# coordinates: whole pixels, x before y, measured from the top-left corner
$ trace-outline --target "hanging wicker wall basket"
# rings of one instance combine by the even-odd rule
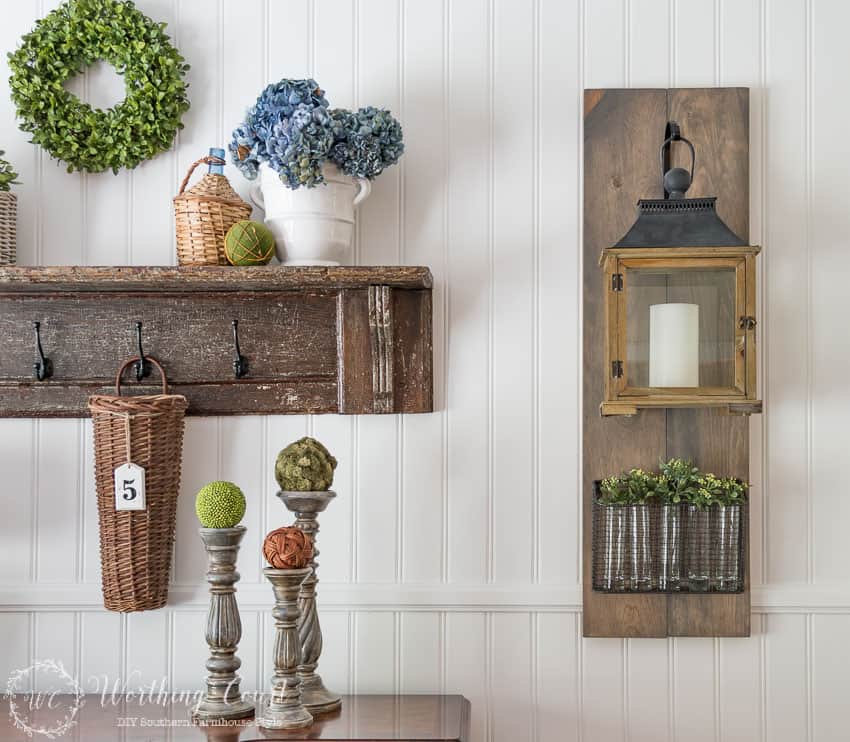
[[[115,395],[96,395],[89,398],[94,431],[95,473],[97,493],[104,606],[109,610],[125,612],[160,608],[166,603],[176,519],[177,496],[179,492],[186,397],[169,393],[164,369],[154,358],[146,356],[162,375],[162,394],[130,397],[121,397],[121,376],[138,358],[131,359],[124,363],[117,375]],[[116,470],[131,463],[144,471],[141,489],[134,482],[132,490],[116,492]],[[122,498],[131,499],[141,495],[144,509],[119,509]]]
[[[224,160],[207,155],[193,163],[180,187],[178,195],[174,198],[177,256],[179,265],[228,265],[224,249],[225,235],[232,225],[238,221],[250,218],[252,207],[238,195],[224,175],[208,173],[189,190],[185,190],[195,169],[202,164],[224,164]]]
[[[5,191],[0,191],[0,265],[12,265],[16,263],[16,233],[17,211],[17,199],[16,194]]]

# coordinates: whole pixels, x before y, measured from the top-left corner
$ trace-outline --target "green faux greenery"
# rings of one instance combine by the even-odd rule
[[[0,149],[0,191],[5,192],[10,191],[10,186],[17,183],[18,173],[13,170],[11,164],[3,158],[6,153]]]
[[[195,502],[196,514],[202,525],[207,528],[231,528],[237,525],[244,516],[246,508],[246,499],[241,489],[235,484],[225,481],[215,481],[207,484],[197,493]]]
[[[184,76],[189,67],[164,32],[165,24],[155,22],[140,12],[130,0],[69,0],[35,23],[35,28],[23,37],[21,46],[9,55],[11,97],[16,106],[21,129],[32,134],[32,142],[40,145],[54,157],[65,162],[69,172],[76,170],[95,172],[132,168],[170,147],[189,104]],[[125,77],[126,98],[108,110],[94,109],[64,88],[63,84],[98,60],[104,60]]]
[[[621,475],[608,477],[599,483],[598,501],[605,505],[626,505],[645,504],[653,502],[661,504],[688,504],[703,509],[716,505],[723,506],[743,504],[747,497],[748,484],[737,479],[716,477],[713,473],[704,473],[690,461],[678,458],[661,463],[659,473],[647,472],[641,469],[633,469]]]
[[[276,460],[275,473],[278,483],[283,491],[325,491],[331,487],[337,462],[323,444],[311,437],[305,437],[290,444],[280,452]]]

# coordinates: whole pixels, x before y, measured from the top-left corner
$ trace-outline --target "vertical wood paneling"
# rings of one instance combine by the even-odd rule
[[[627,29],[626,24],[626,0],[583,0],[585,29],[584,50],[584,88],[624,87],[626,83],[626,68],[628,57],[626,50]]]
[[[580,273],[576,270],[579,259],[577,236],[580,210],[579,183],[574,163],[581,146],[580,115],[580,30],[577,23],[580,6],[579,0],[540,0],[538,27],[538,107],[537,164],[539,169],[538,208],[534,218],[538,225],[539,252],[536,278],[537,356],[536,444],[537,456],[532,465],[537,477],[536,528],[538,536],[536,578],[545,583],[578,584],[578,540],[563,536],[580,532],[578,394],[579,363],[575,350],[580,343],[579,302]]]
[[[32,643],[31,626],[32,622],[30,614],[22,612],[0,613],[0,657],[0,678],[3,682],[4,692],[6,685],[6,680],[14,671],[26,669],[32,662],[31,651]],[[29,689],[28,683],[25,688]]]
[[[399,690],[403,693],[432,693],[440,688],[442,667],[441,638],[442,616],[436,612],[417,612],[400,614],[399,656]]]
[[[812,651],[810,695],[813,701],[812,742],[839,742],[847,736],[846,704],[846,689],[850,684],[850,646],[846,640],[850,632],[850,615],[822,615],[812,617],[810,637]]]
[[[806,311],[800,309],[809,305],[805,278],[808,274],[806,243],[806,75],[806,23],[805,0],[791,0],[767,5],[767,115],[770,125],[766,148],[766,206],[768,210],[767,231],[764,237],[768,254],[766,316],[769,339],[766,357],[765,384],[770,407],[766,419],[765,453],[769,463],[769,475],[763,485],[767,490],[766,578],[768,582],[802,582],[808,579],[807,505],[808,453],[807,353],[808,331]]]
[[[452,279],[448,300],[449,341],[446,365],[448,418],[446,450],[448,477],[448,581],[474,582],[489,578],[489,492],[490,488],[489,419],[489,225],[490,144],[489,121],[489,27],[481,20],[489,17],[488,0],[469,2],[450,2],[448,29],[449,84],[448,97],[448,272]]]
[[[190,691],[205,688],[204,684],[207,674],[205,663],[210,654],[205,639],[206,613],[202,611],[180,611],[171,613],[172,631],[175,638],[173,652],[169,658],[168,675],[171,689],[178,691]],[[239,654],[241,657],[246,648],[241,646]],[[250,650],[250,643],[246,649]]]
[[[749,742],[762,738],[762,721],[760,712],[762,680],[761,667],[762,654],[761,650],[760,623],[758,619],[753,620],[753,636],[745,639],[733,638],[723,638],[719,640],[719,662],[716,681],[717,686],[720,729],[720,739],[724,742]]]
[[[846,38],[840,31],[850,23],[850,7],[843,3],[818,3],[808,0],[809,56],[808,140],[809,144],[808,193],[809,224],[807,246],[810,273],[808,290],[809,374],[807,395],[809,399],[809,477],[807,482],[812,522],[810,533],[811,578],[819,582],[838,581],[846,584],[846,571],[843,567],[850,559],[850,548],[842,524],[850,523],[850,503],[839,494],[845,476],[848,435],[846,417],[841,413],[849,408],[850,392],[837,383],[830,369],[847,367],[850,362],[850,344],[840,308],[846,296],[837,277],[850,277],[850,256],[845,248],[850,227],[850,204],[846,176],[850,169],[850,146],[843,123],[850,114],[850,104],[845,96],[835,93],[847,89],[850,77],[847,65],[835,61],[834,50],[843,49],[846,58]],[[845,342],[834,342],[843,335]]]
[[[532,698],[532,675],[531,664],[534,653],[531,640],[531,615],[522,613],[495,613],[492,620],[493,630],[493,659],[495,671],[491,677],[490,703],[492,707],[492,739],[503,742],[532,738],[534,714]]]
[[[180,584],[198,584],[204,582],[208,561],[203,545],[198,534],[199,523],[195,510],[195,497],[202,485],[219,478],[218,464],[211,466],[209,462],[218,460],[219,438],[215,418],[187,418],[184,435],[184,445],[180,493],[177,503],[177,527],[175,541],[174,581]],[[243,573],[251,573],[250,557],[242,558],[239,569]],[[246,499],[251,502],[250,493],[246,493]]]
[[[173,222],[170,206],[170,196],[176,194],[179,181],[176,177],[176,155],[174,147],[141,164],[133,173],[132,186],[133,200],[131,206],[131,263],[147,265],[170,265],[176,262]],[[137,7],[155,20],[168,24],[166,31],[172,38],[173,42],[180,48],[179,30],[176,23],[175,0],[138,0]],[[245,0],[240,0],[240,5],[246,5]]]
[[[61,664],[69,675],[77,677],[78,670],[77,655],[79,614],[64,611],[44,613],[38,616],[35,625],[32,662],[43,660],[53,660]],[[35,678],[39,686],[38,690],[64,692],[67,688],[67,681],[49,672],[39,672]]]
[[[715,742],[717,729],[716,721],[717,713],[717,701],[715,684],[716,662],[716,640],[711,640],[688,638],[678,638],[673,641],[674,663],[674,692],[675,696],[674,719],[674,739],[686,739],[695,742]]]
[[[536,673],[536,719],[537,739],[544,741],[563,739],[578,739],[580,731],[578,674],[579,650],[577,639],[580,633],[577,626],[578,616],[571,614],[540,613],[535,616],[537,636]]]
[[[582,740],[618,740],[624,737],[626,728],[624,703],[625,699],[624,654],[625,640],[599,639],[586,639],[582,640],[581,693],[583,701],[582,716]]]
[[[338,465],[335,471],[333,488],[337,496],[320,517],[320,532],[318,538],[320,570],[319,579],[325,582],[352,582],[354,562],[352,558],[354,501],[355,496],[353,451],[354,437],[354,419],[350,417],[317,416],[312,419],[312,434],[324,443],[337,457]],[[270,482],[273,490],[277,488],[272,475]],[[319,600],[321,604],[321,587],[319,587]],[[270,469],[274,462],[273,456],[270,461]]]
[[[5,420],[0,423],[0,468],[4,473],[4,485],[0,490],[0,509],[4,514],[0,522],[0,540],[3,544],[4,559],[0,560],[0,583],[28,582],[32,575],[34,522],[33,493],[33,468],[30,463],[34,459],[32,424],[14,420]]]
[[[262,441],[264,422],[260,417],[238,417],[222,418],[220,422],[221,435],[219,457],[219,478],[236,483],[244,492],[246,499],[246,512],[241,524],[248,529],[241,544],[240,553],[246,555],[240,561],[240,573],[246,584],[263,580],[254,555],[261,553],[264,534],[262,530],[262,500],[267,491],[265,485],[274,469],[274,463],[269,461],[261,445],[245,446],[247,441]],[[289,523],[292,518],[278,498],[274,497],[274,502],[287,516],[285,520]]]
[[[534,126],[538,92],[535,77],[536,17],[512,1],[496,0],[493,23],[494,65],[493,133],[493,255],[492,336],[493,420],[491,429],[493,457],[493,576],[496,581],[515,582],[529,579],[532,574],[532,519],[535,515],[534,462],[537,445],[533,391],[537,366],[535,355],[534,274],[540,250],[534,226],[538,185]],[[515,117],[515,91],[524,87],[528,90],[527,115]],[[528,188],[516,189],[519,182],[528,183]]]
[[[167,611],[128,613],[126,617],[125,672],[125,681],[129,688],[136,689],[142,685],[148,685],[152,682],[159,684],[168,681],[171,668],[171,659],[176,646],[172,641],[171,623],[173,614]],[[195,641],[187,637],[183,640]]]
[[[398,638],[396,614],[392,612],[361,612],[357,616],[354,638],[355,663],[352,683],[353,693],[391,693],[397,691],[396,642]]]
[[[311,61],[313,39],[311,33],[313,19],[312,8],[317,5],[316,11],[321,14],[330,3],[326,2],[317,4],[312,0],[288,0],[284,2],[266,2],[266,37],[265,41],[268,59],[267,83],[286,78],[306,78],[312,76]],[[344,32],[350,28],[350,24],[343,22],[338,15],[336,23],[326,23],[322,26],[331,33]],[[351,3],[347,0],[332,10],[339,12],[350,12]],[[286,33],[286,43],[280,43],[281,36]]]
[[[488,697],[488,678],[493,671],[487,649],[489,637],[487,617],[482,613],[451,613],[446,616],[446,626],[444,656],[446,665],[445,670],[445,693],[461,693],[471,701],[471,737],[475,740],[485,740],[488,728],[487,717],[490,704]]]
[[[318,671],[327,687],[338,693],[345,694],[351,693],[351,674],[349,670],[349,663],[351,656],[351,643],[352,637],[350,633],[351,615],[348,611],[322,611],[320,616],[323,638],[323,649],[319,664]]]
[[[77,578],[79,524],[80,472],[80,426],[77,420],[52,419],[39,421],[37,425],[40,456],[36,479],[37,514],[36,529],[37,546],[36,555],[36,579],[45,582],[74,582]]]
[[[80,686],[88,693],[105,693],[119,692],[123,668],[122,614],[107,612],[87,612],[79,614],[81,625],[80,633],[82,645],[80,652],[81,663],[79,677]]]
[[[717,0],[696,3],[685,0],[674,0],[675,6],[674,86],[681,87],[709,86],[717,83],[716,54],[718,40],[717,11]]]
[[[672,87],[671,72],[671,41],[672,5],[670,0],[626,0],[629,6],[628,51],[628,86],[633,87]]]
[[[430,415],[410,415],[403,418],[402,456],[402,532],[401,579],[413,582],[440,581],[444,573],[445,459],[445,353],[445,328],[446,265],[444,241],[447,213],[445,196],[447,159],[445,64],[443,31],[446,21],[446,3],[436,12],[432,4],[408,3],[402,18],[403,74],[402,87],[403,99],[399,114],[403,122],[406,150],[400,165],[404,197],[401,229],[402,261],[411,264],[428,263],[434,275],[433,306],[433,327],[435,407],[441,413]],[[441,558],[421,559],[422,553],[432,553],[438,547]],[[434,64],[442,66],[441,74],[435,74]]]
[[[765,664],[766,676],[764,682],[766,698],[766,739],[772,742],[800,742],[808,739],[808,685],[807,617],[803,615],[768,615],[765,622],[765,639],[766,653]]]
[[[659,742],[670,739],[670,726],[673,710],[670,704],[671,679],[669,669],[669,648],[672,644],[666,639],[628,639],[626,645],[628,694],[626,704],[628,740],[655,740]]]

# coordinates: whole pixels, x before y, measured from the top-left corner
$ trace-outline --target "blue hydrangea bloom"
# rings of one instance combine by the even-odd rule
[[[322,166],[329,158],[347,175],[372,179],[389,166],[397,162],[404,150],[401,126],[388,110],[366,107],[354,112],[343,109],[330,109],[322,91],[314,80],[296,80],[284,79],[267,87],[248,111],[245,120],[234,130],[228,148],[234,163],[247,178],[252,180],[257,177],[260,165],[265,162],[280,175],[282,181],[290,188],[311,187],[323,182]]]
[[[351,176],[372,179],[378,175],[386,168],[396,163],[404,152],[402,125],[386,110],[369,106],[353,112],[342,109],[333,109],[330,113],[331,126],[335,142],[329,156],[344,173]]]
[[[314,80],[295,80],[285,79],[267,86],[247,113],[245,121],[235,129],[228,147],[233,162],[248,179],[256,179],[260,163],[265,162],[281,175],[282,180],[292,189],[303,185],[312,186],[323,181],[321,170],[322,164],[327,158],[334,139],[329,126],[328,104],[323,92]]]

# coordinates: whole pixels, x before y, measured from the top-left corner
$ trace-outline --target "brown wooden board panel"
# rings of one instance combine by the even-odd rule
[[[748,90],[741,88],[723,89],[635,90],[590,90],[585,92],[584,215],[584,332],[583,446],[584,636],[748,636],[750,629],[750,583],[747,543],[745,592],[738,595],[608,595],[591,591],[592,481],[634,466],[654,468],[660,458],[686,455],[708,471],[748,478],[748,418],[728,415],[713,409],[646,409],[629,418],[598,416],[604,381],[611,369],[605,368],[604,305],[607,296],[598,260],[601,249],[614,245],[634,221],[637,198],[661,198],[659,150],[667,120],[676,120],[696,148],[696,171],[689,197],[717,195],[717,212],[740,237],[748,239]],[[685,166],[683,148],[675,147],[673,164]]]
[[[115,373],[125,359],[138,355],[136,324],[140,322],[143,351],[163,363],[172,389],[189,398],[189,415],[430,412],[433,404],[431,346],[431,276],[428,268],[402,267],[381,268],[174,268],[170,267],[90,268],[84,267],[0,268],[0,417],[78,417],[87,415],[87,396],[112,392]],[[51,360],[52,376],[39,382],[34,378],[36,321],[44,353]],[[152,375],[139,384],[131,371],[125,375],[128,395],[158,391],[159,380]],[[237,379],[234,370],[233,320],[238,320],[239,350],[247,362],[247,374]],[[376,326],[374,312],[376,296],[387,309]]]
[[[745,88],[723,88],[719,89],[680,89],[668,91],[670,119],[679,123],[685,136],[693,142],[697,155],[694,183],[687,195],[694,197],[716,195],[718,214],[740,238],[749,240],[749,91]],[[672,409],[667,411],[667,455],[689,457],[704,470],[749,481],[749,416],[723,415],[717,410]],[[671,636],[750,636],[749,536],[744,541],[745,588],[743,593],[732,595],[676,595],[669,598],[668,629]]]
[[[591,591],[593,481],[625,468],[654,466],[665,445],[665,411],[647,410],[632,418],[601,418],[599,409],[606,375],[604,356],[605,331],[603,302],[608,298],[598,260],[602,249],[616,243],[633,223],[638,198],[661,196],[657,162],[660,140],[666,121],[666,90],[585,91],[584,152],[584,209],[583,290],[584,299],[583,374],[583,633],[589,637],[622,636],[667,636],[667,603],[665,595],[608,595]]]

